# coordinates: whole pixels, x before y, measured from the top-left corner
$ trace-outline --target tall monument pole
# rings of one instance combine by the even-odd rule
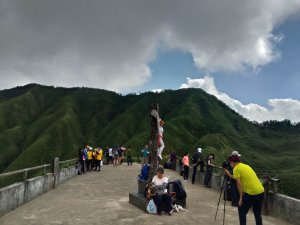
[[[157,116],[159,112],[159,109],[158,104],[151,104],[150,113],[150,137],[149,148],[150,152],[149,159],[151,170],[150,168],[149,177],[152,181],[153,176],[156,174],[156,171],[158,167],[158,156],[157,158],[158,141],[157,143],[158,135]]]

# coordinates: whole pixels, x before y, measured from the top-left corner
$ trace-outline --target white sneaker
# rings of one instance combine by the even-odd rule
[[[160,153],[158,156],[157,156],[159,160],[162,160],[162,157]]]

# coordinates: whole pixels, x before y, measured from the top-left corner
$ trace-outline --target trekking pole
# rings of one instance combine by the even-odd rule
[[[221,187],[220,194],[217,206],[217,208],[215,216],[215,221],[216,221],[218,210],[220,203],[221,198],[224,186],[226,177],[226,175],[224,175],[223,182]],[[225,211],[225,206],[224,209]]]
[[[223,225],[225,224],[225,213],[226,209],[225,211],[226,206],[227,194],[227,177],[225,174],[224,179],[223,183],[225,180],[224,195],[224,208],[223,221]]]

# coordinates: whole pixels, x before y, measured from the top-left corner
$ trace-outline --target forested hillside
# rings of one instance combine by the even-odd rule
[[[148,142],[149,134],[149,105],[158,102],[161,116],[165,121],[165,136],[166,150],[175,149],[179,155],[186,151],[193,153],[196,147],[201,146],[206,154],[213,152],[216,156],[217,162],[221,163],[233,149],[241,152],[243,160],[251,165],[260,173],[280,174],[286,178],[288,173],[291,177],[299,176],[300,168],[300,124],[292,124],[288,121],[277,122],[273,121],[261,124],[253,123],[242,117],[214,97],[199,89],[184,89],[159,93],[146,93],[138,95],[133,94],[124,96],[113,92],[98,89],[80,88],[55,88],[32,84],[26,86],[0,91],[0,172],[37,165],[48,162],[55,156],[65,159],[75,157],[79,147],[88,144],[94,146],[112,146],[117,144],[127,146],[138,151]]]

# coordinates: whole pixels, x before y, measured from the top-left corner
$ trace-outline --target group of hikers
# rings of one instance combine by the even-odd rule
[[[86,147],[80,148],[79,147],[78,156],[78,160],[80,168],[78,173],[85,173],[85,171],[100,171],[100,169],[104,164],[108,165],[111,164],[115,167],[119,166],[120,165],[124,162],[125,157],[126,157],[128,166],[131,165],[132,167],[132,151],[130,147],[126,148],[122,147],[106,147],[103,151],[102,147],[98,147],[94,148],[88,145],[84,146]]]

